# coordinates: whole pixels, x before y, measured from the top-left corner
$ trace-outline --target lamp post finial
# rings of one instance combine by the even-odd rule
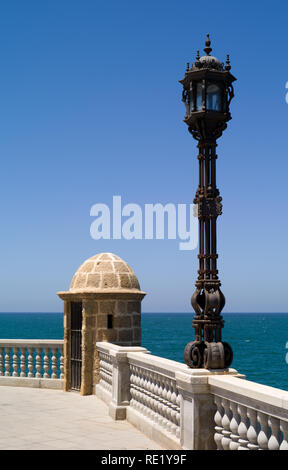
[[[210,53],[212,50],[211,46],[210,48],[211,42],[209,35],[210,34],[207,34],[206,41],[205,40],[205,45],[206,47],[204,48],[204,52],[206,52],[206,55],[210,55]]]
[[[225,66],[225,70],[229,70],[228,71],[231,69],[230,60],[229,54],[227,54],[226,64]]]

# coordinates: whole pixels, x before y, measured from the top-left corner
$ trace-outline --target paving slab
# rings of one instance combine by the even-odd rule
[[[114,421],[108,414],[108,407],[96,395],[82,396],[75,392],[65,392],[58,390],[3,386],[0,389],[0,450],[7,450],[48,450],[152,450],[163,449],[159,445],[152,441],[126,421]]]

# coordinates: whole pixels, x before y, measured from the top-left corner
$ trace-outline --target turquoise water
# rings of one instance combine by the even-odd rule
[[[260,314],[230,314],[223,314],[225,322],[223,333],[223,340],[228,342],[233,347],[234,357],[232,366],[242,373],[246,375],[249,380],[283,389],[288,390],[288,365],[285,360],[288,353],[288,314]],[[193,314],[161,313],[153,314],[142,314],[142,345],[156,355],[183,362],[183,351],[186,344],[194,338],[192,323]],[[63,314],[57,313],[0,313],[0,338],[27,339],[63,339]]]

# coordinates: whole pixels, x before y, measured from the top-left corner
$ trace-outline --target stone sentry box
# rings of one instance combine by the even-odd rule
[[[130,266],[119,257],[111,253],[101,253],[86,260],[75,273],[70,286],[69,291],[56,293],[64,302],[64,390],[79,389],[81,395],[95,394],[95,387],[99,380],[99,360],[95,342],[109,342],[121,346],[141,346],[141,302],[145,295],[140,289],[138,279]],[[75,386],[75,377],[79,375]],[[78,312],[78,319],[74,316]]]

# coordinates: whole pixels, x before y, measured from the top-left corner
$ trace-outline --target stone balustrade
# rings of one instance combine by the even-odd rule
[[[245,376],[239,374],[233,369],[214,371],[203,369],[190,369],[184,364],[151,355],[145,348],[123,347],[101,342],[96,344],[100,360],[100,380],[96,387],[96,394],[108,404],[110,415],[115,419],[126,419],[152,439],[169,449],[242,450],[288,450],[288,392],[244,380]]]
[[[177,388],[175,374],[175,362],[153,356],[143,347],[123,347],[105,343],[96,343],[100,362],[100,380],[96,388],[96,394],[108,404],[110,415],[115,419],[126,419],[137,427],[154,440],[158,440],[161,435],[161,442],[172,448],[180,448],[180,395]]]
[[[61,389],[63,386],[64,371],[63,348],[63,340],[32,340],[0,339],[0,385],[25,386],[52,388],[57,388]]]
[[[107,396],[105,401],[109,401],[109,403],[112,399],[112,378],[113,368],[112,361],[110,355],[105,352],[99,351],[99,362],[100,368],[99,372],[100,378],[100,382],[102,389],[103,394]]]
[[[96,387],[96,395],[109,405],[109,414],[115,419],[126,419],[141,431],[153,440],[170,449],[188,449],[201,448],[205,449],[216,448],[214,440],[214,422],[215,406],[212,395],[208,391],[208,377],[213,373],[203,369],[199,370],[189,369],[186,365],[167,359],[151,355],[147,349],[140,347],[123,347],[104,342],[97,342],[96,346],[100,362],[100,379]],[[221,372],[225,375],[234,374],[238,375],[234,369]]]
[[[131,375],[130,376],[130,388],[131,398],[129,411],[133,410],[146,417],[162,429],[163,432],[166,433],[178,442],[180,435],[180,396],[177,389],[175,377],[169,377],[168,374],[164,374],[154,370],[148,369],[144,366],[134,365],[132,360],[130,366]]]
[[[127,420],[140,429],[152,439],[156,441],[160,439],[163,444],[169,448],[180,448],[180,402],[181,398],[177,386],[175,372],[175,363],[176,362],[150,355],[147,351],[140,353],[131,352],[127,354],[130,376],[130,387],[129,385],[131,399],[127,411]]]
[[[215,441],[218,449],[225,450],[288,450],[288,392],[278,389],[249,381],[242,381],[234,377],[210,377],[209,382],[216,406],[216,410],[214,418],[215,422]]]
[[[211,371],[204,369],[190,369],[184,364],[152,355],[143,347],[131,347],[119,346],[105,342],[96,343],[98,359],[99,382],[96,386],[96,395],[107,403],[110,415],[115,419],[126,419],[151,439],[169,449],[230,450],[288,450],[288,392],[245,380],[245,377],[233,369]],[[63,389],[63,340],[0,340],[0,385],[25,386]]]

